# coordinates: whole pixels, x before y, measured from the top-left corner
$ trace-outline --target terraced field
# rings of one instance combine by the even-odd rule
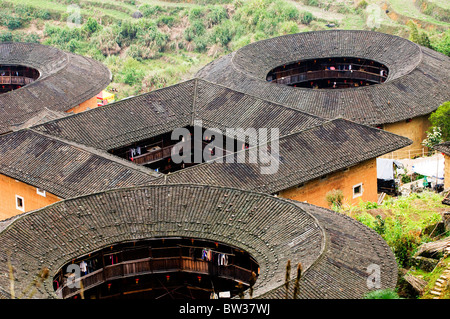
[[[442,41],[450,25],[449,16],[450,2],[446,0],[251,0],[32,0],[0,0],[3,10],[0,20],[0,41],[31,41],[56,46],[64,50],[90,56],[103,62],[112,70],[114,77],[109,89],[118,90],[117,95],[119,99],[169,85],[189,78],[201,67],[214,59],[255,41],[284,34],[336,28],[375,30],[408,38],[411,31],[407,24],[409,20],[416,22],[419,32],[426,31],[432,43]],[[67,24],[76,12],[73,8],[79,8],[81,26],[74,29]],[[87,33],[85,26],[90,17],[100,25]],[[79,7],[69,6],[73,3]]]

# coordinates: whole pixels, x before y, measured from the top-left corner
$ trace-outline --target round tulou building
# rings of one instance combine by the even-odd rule
[[[280,199],[270,195],[230,188],[201,185],[184,185],[178,184],[117,189],[62,201],[33,212],[17,216],[2,224],[0,260],[0,273],[8,273],[8,259],[14,268],[15,286],[17,293],[25,291],[38,278],[44,275],[49,278],[35,291],[34,298],[128,298],[189,299],[210,298],[212,293],[225,293],[232,298],[242,293],[248,295],[251,286],[254,298],[292,298],[298,262],[303,267],[297,298],[360,298],[377,284],[383,289],[396,287],[397,267],[391,250],[378,234],[350,217],[313,205]],[[0,276],[0,297],[9,298],[9,276]],[[67,267],[80,267],[81,275],[73,281],[67,280]],[[286,266],[289,261],[292,266],[289,289],[286,296],[285,286]],[[367,279],[374,274],[374,282]]]
[[[377,200],[377,158],[399,149],[410,151],[419,146],[429,125],[427,116],[449,98],[450,61],[448,57],[398,37],[375,32],[338,30],[292,34],[250,44],[207,65],[193,79],[97,108],[96,97],[111,81],[111,72],[99,62],[39,44],[0,43],[0,298],[101,299],[136,298],[171,299],[246,298],[357,299],[376,289],[394,289],[397,283],[397,264],[392,250],[376,232],[354,219],[326,208],[325,193],[340,187],[348,203]],[[237,149],[224,154],[230,158],[247,153],[259,147],[274,150],[279,148],[276,174],[264,174],[260,168],[268,163],[229,163],[207,159],[187,165],[173,163],[171,155],[176,144],[170,137],[175,129],[184,128],[187,133],[182,145],[203,153],[209,144],[192,142],[191,135],[212,127],[254,129],[279,128],[280,138],[248,147],[245,136],[226,136]],[[302,267],[298,282],[297,265]],[[286,279],[287,265],[292,269]]]
[[[7,43],[0,43],[0,134],[41,122],[52,119],[62,117],[71,112],[76,113],[97,107],[97,95],[111,82],[111,73],[103,64],[90,58],[70,53],[45,45],[29,43]]]
[[[199,71],[197,77],[270,101],[295,108],[310,114],[329,119],[340,117],[363,124],[374,126],[411,139],[414,143],[402,150],[404,155],[422,148],[422,142],[430,125],[428,117],[441,104],[450,99],[450,58],[442,54],[414,43],[403,38],[373,31],[351,30],[333,30],[298,33],[255,42],[212,62]]]

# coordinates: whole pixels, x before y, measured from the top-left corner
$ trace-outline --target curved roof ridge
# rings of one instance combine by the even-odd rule
[[[10,125],[21,125],[45,107],[54,111],[67,111],[73,107],[94,97],[111,82],[111,71],[99,61],[60,50],[54,47],[35,43],[9,42],[0,44],[0,64],[8,64],[28,66],[39,71],[39,77],[33,82],[18,89],[0,95],[0,105],[3,111],[0,115],[0,134],[11,130]]]

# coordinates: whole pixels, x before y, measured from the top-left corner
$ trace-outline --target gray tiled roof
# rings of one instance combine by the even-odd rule
[[[148,183],[159,175],[153,171],[102,151],[90,149],[84,146],[50,137],[26,129],[0,136],[0,173],[10,177],[42,189],[61,198],[68,198],[112,188],[140,185]]]
[[[238,163],[236,159],[234,163],[227,163],[225,159],[223,163],[209,162],[181,170],[152,181],[157,184],[168,183],[203,183],[273,193],[289,188],[319,177],[377,157],[397,149],[411,144],[411,140],[388,132],[342,119],[336,119],[299,132],[281,137],[279,141],[279,164],[277,172],[273,174],[261,174],[261,168],[269,165],[264,163]]]
[[[52,47],[39,44],[23,43],[0,43],[0,64],[15,64],[32,67],[40,72],[40,77],[32,83],[19,89],[5,93],[0,95],[0,134],[11,130],[10,125],[19,125],[34,117],[45,108],[54,111],[66,111],[79,104],[95,96],[109,84],[111,79],[111,73],[103,64],[90,58],[68,53]]]
[[[33,127],[34,130],[104,150],[110,150],[171,131],[177,128],[194,125],[194,120],[201,120],[204,127],[221,129],[230,128],[243,128],[278,127],[283,135],[322,123],[323,119],[294,109],[269,102],[199,79],[194,79],[171,86],[91,110],[52,121]]]
[[[315,217],[323,228],[326,235],[326,249],[314,265],[303,276],[299,286],[299,299],[338,299],[342,298],[351,299],[359,298],[368,292],[368,278],[378,266],[382,274],[391,273],[391,276],[380,276],[380,288],[395,287],[397,280],[396,274],[397,266],[394,255],[391,249],[376,232],[353,219],[343,214],[309,204],[291,201]],[[285,295],[285,287],[279,287],[261,296],[261,298],[282,299]],[[289,287],[289,296],[293,295],[294,280],[291,280]]]
[[[349,217],[315,206],[287,201],[264,194],[227,188],[202,185],[164,185],[112,190],[59,202],[36,211],[17,216],[0,234],[2,249],[0,253],[0,273],[8,273],[8,258],[7,251],[11,252],[11,263],[14,269],[16,291],[23,291],[42,267],[50,269],[50,278],[64,265],[73,258],[115,243],[148,238],[173,236],[214,240],[240,248],[251,254],[260,266],[261,271],[255,286],[254,297],[284,298],[281,294],[287,259],[294,265],[301,262],[305,271],[301,285],[300,298],[361,298],[369,289],[367,285],[367,269],[372,263],[381,267],[381,289],[396,287],[397,269],[394,256],[386,244],[377,233]],[[56,298],[51,281],[47,280],[36,292],[34,298]],[[8,276],[0,276],[0,287],[9,287]],[[0,290],[0,295],[8,296],[6,289]],[[291,272],[293,280],[296,272]]]
[[[266,164],[210,163],[196,166],[159,178],[148,181],[155,184],[189,182],[228,186],[273,193],[384,154],[410,144],[411,140],[391,133],[342,119],[328,121],[291,108],[265,101],[206,81],[194,79],[179,84],[98,108],[45,123],[31,128],[35,132],[59,139],[66,143],[71,142],[104,151],[119,147],[182,127],[194,124],[194,120],[202,120],[203,127],[224,129],[229,127],[234,128],[280,128],[280,166],[277,174],[261,174],[261,167]],[[22,165],[20,161],[12,161],[9,165],[26,171],[27,167]],[[105,156],[106,152],[101,152],[100,156]],[[84,189],[78,192],[86,193]]]
[[[434,146],[433,148],[449,156],[450,156],[450,141],[448,141]]]
[[[450,58],[433,50],[419,46],[403,38],[376,32],[357,30],[333,30],[325,31],[307,32],[283,36],[253,43],[210,63],[197,73],[198,77],[266,100],[296,108],[305,112],[329,119],[341,117],[364,124],[376,124],[391,123],[430,113],[450,98]],[[349,89],[324,89],[316,90],[266,82],[266,75],[273,68],[303,59],[322,58],[326,57],[355,57],[373,60],[386,65],[390,69],[388,78],[385,83]]]

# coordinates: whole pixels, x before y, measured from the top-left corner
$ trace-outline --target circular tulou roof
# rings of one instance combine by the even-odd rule
[[[282,36],[253,43],[210,63],[198,72],[197,76],[218,84],[274,102],[297,108],[305,112],[329,119],[341,117],[365,124],[376,124],[391,123],[417,116],[428,114],[433,111],[442,103],[449,99],[450,85],[450,58],[433,50],[420,46],[403,38],[373,31],[351,30],[333,30],[308,32]],[[293,87],[266,81],[267,73],[276,67],[302,60],[325,58],[330,57],[352,57],[376,61],[388,67],[389,75],[384,83],[345,89],[313,89]]]
[[[300,298],[359,298],[369,291],[367,284],[367,269],[372,265],[379,265],[381,288],[394,288],[397,280],[397,268],[393,254],[390,249],[377,233],[351,218],[317,206],[281,199],[265,194],[215,186],[177,184],[173,185],[147,186],[112,190],[62,201],[33,212],[23,214],[7,221],[0,233],[0,240],[3,248],[0,252],[0,273],[9,274],[8,259],[14,269],[16,294],[28,287],[40,270],[46,267],[50,270],[50,279],[64,265],[74,258],[116,243],[142,239],[162,237],[186,237],[219,241],[246,250],[260,265],[260,274],[255,285],[254,296],[261,298],[284,298],[285,267],[289,259],[294,266],[301,261],[304,271],[300,286]],[[57,298],[50,280],[46,280],[33,298]],[[8,275],[0,277],[0,298],[10,297],[4,287],[9,287]]]
[[[111,82],[111,74],[108,68],[101,63],[90,58],[70,53],[45,45],[29,43],[0,43],[0,65],[20,65],[30,67],[39,71],[40,75],[37,80],[19,89],[0,94],[0,133],[8,131],[10,126],[24,123],[45,109],[63,112],[95,96],[105,88]]]

